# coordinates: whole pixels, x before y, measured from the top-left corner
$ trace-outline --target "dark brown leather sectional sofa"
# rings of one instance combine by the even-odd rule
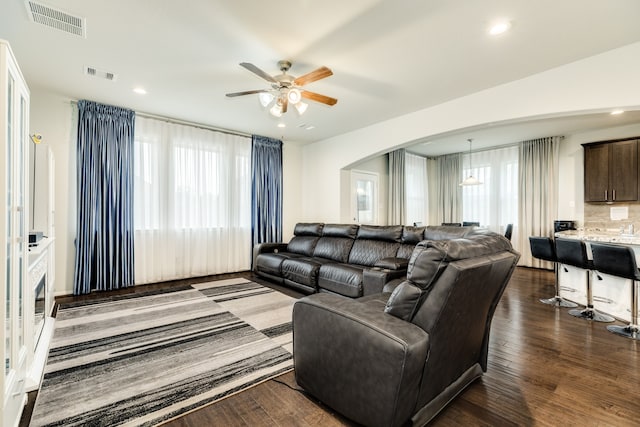
[[[348,224],[298,223],[294,230],[294,236],[289,243],[263,243],[254,247],[253,270],[260,276],[309,294],[319,292],[333,293],[353,298],[380,293],[390,283],[398,283],[406,277],[409,259],[417,243],[423,240],[437,240],[463,237],[473,231],[473,227],[436,226],[418,227],[397,225],[387,226],[379,226]]]
[[[294,369],[297,383],[320,401],[359,424],[369,426],[423,426],[487,369],[488,346],[491,323],[496,307],[518,261],[519,255],[504,236],[482,229],[471,230],[463,237],[448,239],[449,230],[425,229],[425,239],[415,247],[410,258],[406,279],[391,291],[353,299],[325,293],[309,295],[298,300],[293,309],[293,345]]]

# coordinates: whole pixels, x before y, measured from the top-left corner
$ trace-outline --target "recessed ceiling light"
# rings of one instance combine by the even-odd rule
[[[309,130],[315,129],[315,126],[311,125],[308,126],[304,129]]]
[[[281,128],[285,128],[286,126],[286,124],[282,123],[278,123],[277,127]]]
[[[618,115],[624,113],[625,111],[621,109],[618,109],[611,111],[610,115]]]
[[[503,21],[498,23],[497,23],[490,27],[489,32],[489,34],[494,35],[499,35],[504,33],[510,29],[512,24],[508,21]]]
[[[133,89],[133,90],[135,93],[143,95],[148,93],[147,92],[144,88],[140,87],[137,87]]]

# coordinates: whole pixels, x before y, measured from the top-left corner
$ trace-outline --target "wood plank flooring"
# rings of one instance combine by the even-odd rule
[[[527,268],[517,268],[497,309],[492,326],[488,370],[483,377],[472,384],[432,421],[432,426],[624,426],[640,426],[640,343],[609,333],[604,324],[590,322],[570,316],[567,311],[539,303],[538,299],[553,296],[553,272]],[[166,423],[169,427],[234,426],[355,426],[299,389],[291,372],[258,386]],[[268,284],[247,272],[238,275]],[[294,296],[300,294],[277,286],[271,286]],[[21,425],[28,426],[28,420],[23,419]],[[134,288],[123,292],[139,291]]]

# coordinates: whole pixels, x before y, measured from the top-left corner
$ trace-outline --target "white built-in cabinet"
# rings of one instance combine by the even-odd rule
[[[2,425],[8,427],[17,426],[26,398],[25,386],[28,366],[29,348],[33,349],[33,326],[30,322],[34,315],[32,305],[27,302],[34,297],[28,285],[28,218],[27,175],[29,140],[29,91],[8,43],[0,39],[0,229],[0,275],[3,285],[1,293],[0,315],[3,324],[0,330],[0,352],[3,362],[0,377],[0,396],[2,400]]]

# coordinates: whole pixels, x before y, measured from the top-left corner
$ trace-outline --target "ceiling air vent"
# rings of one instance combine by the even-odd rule
[[[89,66],[85,66],[84,73],[90,76],[91,76],[104,79],[111,81],[115,81],[117,77],[118,76],[114,73],[105,71],[97,69],[94,67]]]
[[[27,0],[25,3],[30,20],[33,22],[71,34],[86,38],[86,25],[85,18],[74,16],[66,12],[38,2]]]

